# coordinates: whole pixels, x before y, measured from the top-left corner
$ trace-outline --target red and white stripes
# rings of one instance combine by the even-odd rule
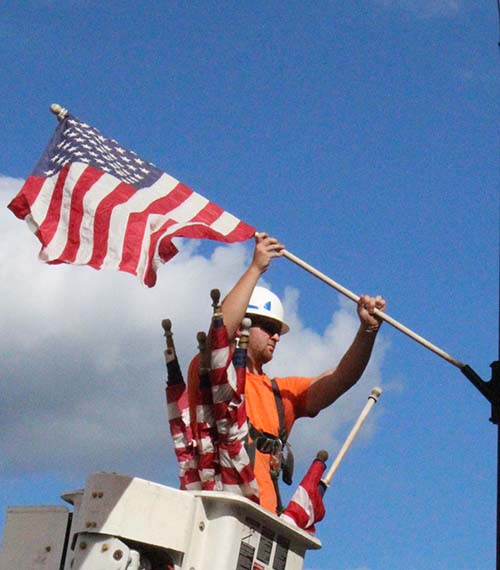
[[[248,429],[244,398],[244,378],[246,366],[246,362],[244,358],[234,365],[232,358],[232,353],[226,330],[222,322],[213,321],[212,330],[211,373],[210,371],[214,412],[218,436],[218,445],[221,481],[223,489],[239,494],[258,502],[258,489],[251,463],[244,444],[248,434]]]
[[[110,269],[128,272],[138,276],[150,288],[155,284],[158,267],[173,257],[178,251],[172,242],[173,237],[208,239],[225,242],[243,241],[253,236],[256,230],[177,180],[101,134],[95,129],[69,115],[59,125],[35,169],[9,207],[16,216],[27,221],[30,228],[37,236],[42,245],[40,259],[48,263],[64,263],[90,266],[96,269]]]
[[[324,488],[321,484],[321,477],[326,468],[326,464],[321,460],[317,458],[312,463],[309,469],[291,499],[286,509],[281,515],[282,519],[311,533],[315,533],[315,524],[323,519],[325,512],[323,501]]]

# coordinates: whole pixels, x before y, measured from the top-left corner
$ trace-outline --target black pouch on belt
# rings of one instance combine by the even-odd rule
[[[281,463],[282,473],[282,478],[284,483],[288,485],[292,484],[293,473],[294,467],[294,456],[290,445],[287,441],[283,447]]]
[[[285,427],[285,419],[281,394],[276,380],[273,378],[271,382],[272,387],[279,419],[279,438],[283,445],[281,457],[281,462],[282,478],[285,484],[290,485],[292,484],[292,480],[294,467],[294,457],[290,445],[287,440],[288,438],[288,434]]]

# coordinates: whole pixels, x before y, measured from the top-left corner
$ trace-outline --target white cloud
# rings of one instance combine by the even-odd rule
[[[206,329],[211,313],[209,291],[216,286],[225,294],[242,272],[249,260],[249,248],[240,244],[216,247],[209,258],[200,255],[197,242],[183,242],[180,254],[160,270],[158,283],[154,289],[142,288],[136,278],[125,274],[97,272],[89,268],[45,265],[37,260],[38,241],[5,207],[21,185],[21,181],[0,176],[0,301],[2,350],[0,416],[0,452],[6,472],[12,475],[37,471],[84,476],[94,470],[121,471],[152,479],[176,481],[176,466],[168,432],[164,399],[163,333],[160,322],[165,317],[171,318],[178,352],[185,372],[189,360],[196,351],[196,331]],[[344,304],[332,314],[331,324],[321,333],[304,327],[300,317],[300,297],[297,290],[288,288],[285,301],[292,331],[283,338],[271,370],[273,374],[315,374],[336,364],[358,327],[352,307]],[[308,464],[312,448],[316,451],[318,433],[323,433],[321,446],[332,452],[362,407],[372,386],[381,382],[380,369],[386,344],[379,342],[367,372],[360,383],[329,410],[312,420],[298,422],[292,440],[298,457]],[[365,431],[366,436],[375,427],[374,414]]]

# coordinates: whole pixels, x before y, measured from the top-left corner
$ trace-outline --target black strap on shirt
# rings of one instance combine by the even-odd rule
[[[283,480],[287,485],[291,485],[292,481],[294,465],[294,457],[289,443],[288,442],[288,435],[285,424],[285,418],[281,394],[276,380],[273,378],[271,381],[277,409],[279,421],[279,438],[282,442],[283,445],[281,463],[282,476]]]
[[[288,436],[285,425],[285,419],[283,405],[281,394],[279,387],[275,379],[274,378],[270,380],[275,400],[277,410],[278,414],[279,425],[278,438],[282,441],[283,445],[286,443]]]

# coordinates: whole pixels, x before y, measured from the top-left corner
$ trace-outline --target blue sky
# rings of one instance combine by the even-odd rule
[[[37,259],[37,240],[5,207],[34,167],[56,124],[47,107],[55,101],[244,220],[278,237],[290,250],[356,293],[383,293],[391,315],[489,378],[489,364],[498,358],[498,16],[495,3],[460,0],[367,0],[356,2],[65,2],[5,1],[0,8],[1,69],[0,212],[0,288],[2,355],[0,414],[0,525],[8,504],[60,504],[60,493],[81,486],[90,471],[114,470],[174,485],[176,476],[163,407],[162,318],[171,317],[184,366],[195,351],[195,332],[206,327],[210,310],[208,292],[214,285],[227,292],[247,263],[252,244],[225,247],[183,241],[180,256],[160,270],[157,287],[149,291],[127,274],[96,272],[88,268],[43,266]],[[324,548],[306,556],[306,570],[474,570],[494,567],[496,504],[496,427],[489,423],[489,405],[457,369],[385,324],[370,368],[356,388],[315,420],[299,423],[293,439],[302,469],[322,446],[334,456],[376,383],[385,390],[361,435],[347,456],[326,496],[327,516],[317,529]],[[285,300],[293,331],[282,339],[272,373],[315,373],[335,364],[356,329],[352,303],[283,258],[266,273],[265,282]]]

